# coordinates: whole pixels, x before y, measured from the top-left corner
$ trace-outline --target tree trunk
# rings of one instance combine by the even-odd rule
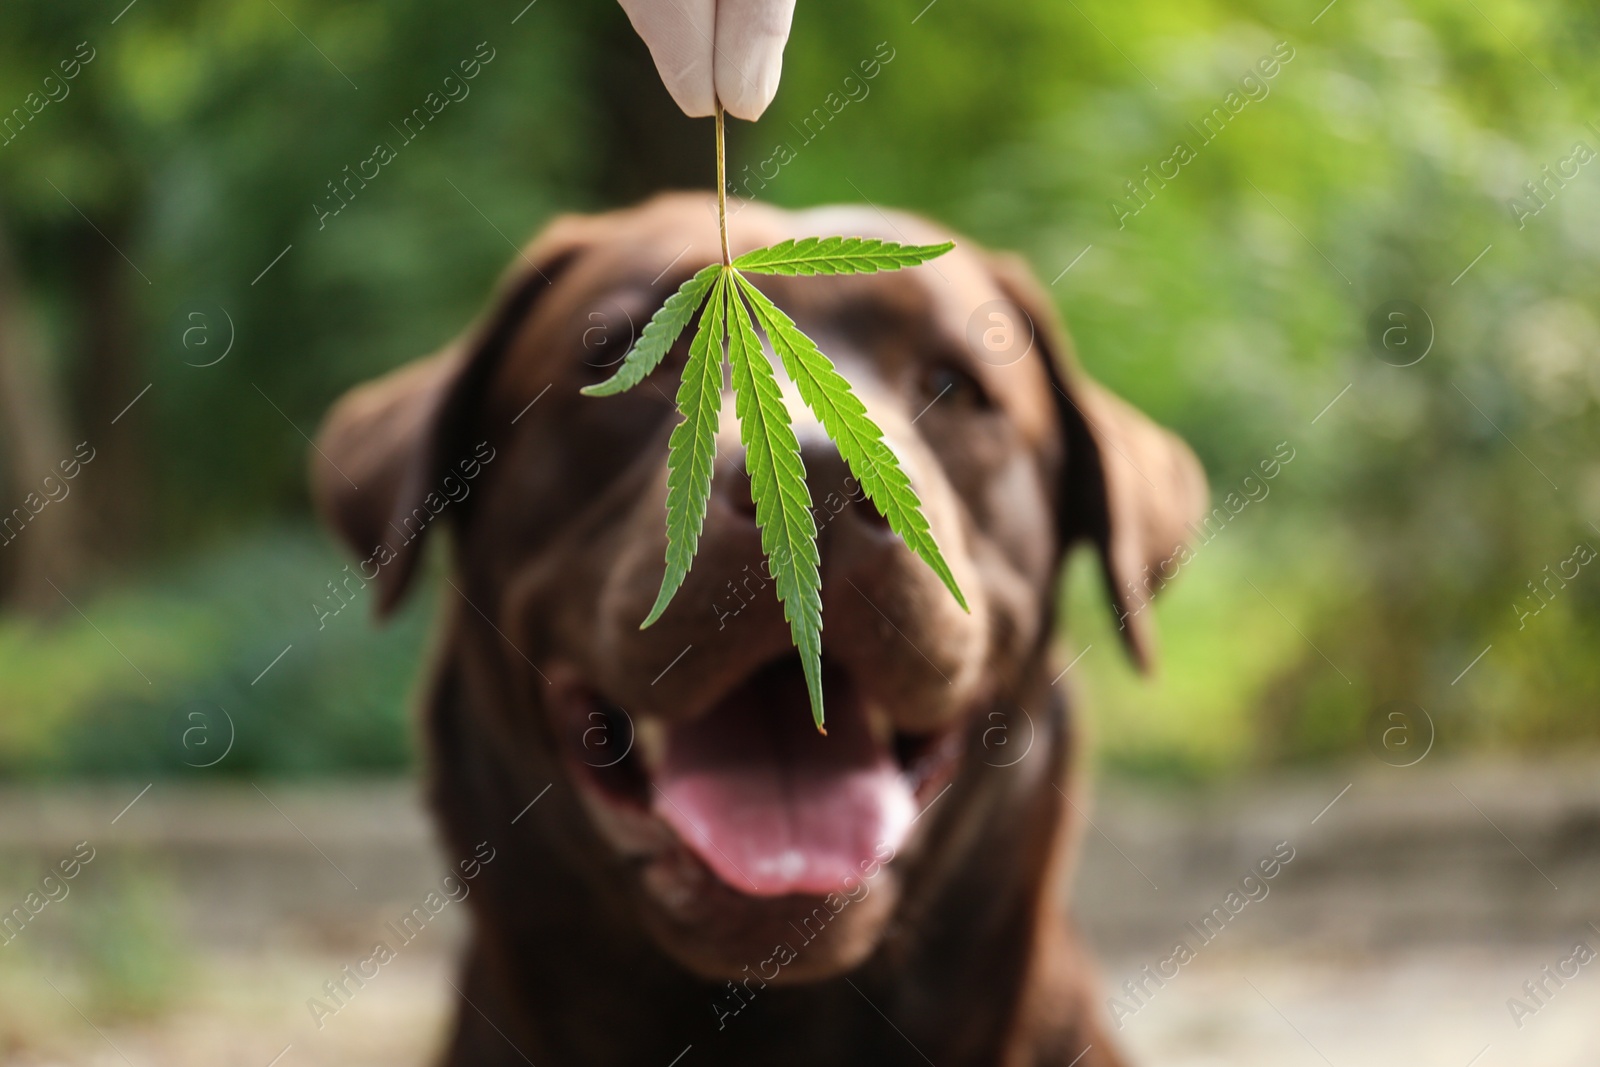
[[[147,455],[150,397],[142,392],[153,381],[137,367],[136,318],[130,290],[142,292],[147,284],[109,240],[93,229],[83,228],[74,237],[73,259],[80,284],[74,296],[79,318],[78,354],[73,375],[79,384],[77,398],[83,432],[97,452],[85,495],[94,515],[90,542],[96,556],[112,562],[136,559],[145,548],[152,487]],[[114,218],[102,224],[111,241],[127,248],[126,227]]]
[[[593,5],[587,32],[595,44],[590,54],[604,58],[592,65],[590,91],[597,127],[593,143],[599,147],[590,179],[600,206],[628,205],[665,189],[716,189],[715,159],[710,122],[686,117],[664,89],[649,52],[618,4]],[[745,124],[733,123],[728,138],[731,149],[737,149]]]
[[[47,368],[42,333],[17,276],[4,226],[0,221],[0,495],[0,603],[30,611],[53,611],[66,608],[52,582],[63,590],[74,584],[84,560],[81,538],[83,500],[75,499],[76,481],[64,479],[60,463],[74,459],[59,398]]]

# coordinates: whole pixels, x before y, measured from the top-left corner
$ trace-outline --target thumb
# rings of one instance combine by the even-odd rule
[[[648,46],[662,81],[678,106],[690,117],[705,117],[714,113],[713,64],[712,60],[716,15],[716,0],[619,0],[636,31]]]
[[[775,96],[781,75],[783,51],[790,32],[795,0],[719,0],[717,7],[713,61],[715,91],[726,111],[735,117],[752,121],[760,117]]]

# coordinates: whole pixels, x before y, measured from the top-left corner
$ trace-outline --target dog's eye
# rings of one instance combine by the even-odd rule
[[[948,362],[938,362],[928,366],[923,373],[922,389],[925,403],[931,407],[935,405],[969,408],[983,408],[988,406],[988,398],[983,388],[972,375],[960,367]]]
[[[636,339],[640,326],[639,315],[628,305],[613,299],[602,299],[582,313],[578,323],[580,338],[579,356],[585,377],[596,380],[607,378],[617,370]]]

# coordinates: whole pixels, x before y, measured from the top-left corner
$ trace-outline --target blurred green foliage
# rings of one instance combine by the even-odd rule
[[[74,967],[83,977],[91,1008],[99,1018],[150,1018],[170,1009],[193,976],[189,948],[175,913],[179,893],[172,877],[153,864],[143,865],[135,860],[118,862],[107,875],[108,886],[71,913],[70,938]]]
[[[305,774],[386,771],[406,764],[411,746],[407,703],[420,671],[434,597],[420,596],[379,631],[369,622],[370,589],[321,625],[311,603],[335,604],[324,583],[342,578],[346,561],[327,541],[301,526],[268,526],[248,537],[233,539],[207,556],[174,561],[144,574],[136,585],[108,588],[89,605],[86,618],[69,613],[50,623],[17,616],[0,623],[0,672],[7,680],[7,714],[0,717],[0,757],[6,770],[95,775]]]
[[[1194,443],[1220,502],[1285,440],[1298,457],[1190,563],[1157,611],[1165,659],[1160,679],[1145,685],[1122,666],[1091,568],[1073,568],[1067,658],[1092,645],[1075,671],[1112,765],[1158,776],[1205,777],[1261,764],[1365,752],[1368,719],[1383,701],[1406,698],[1430,710],[1443,748],[1592,743],[1600,736],[1600,580],[1588,568],[1523,625],[1513,604],[1580,540],[1600,548],[1600,166],[1544,187],[1540,211],[1524,186],[1600,139],[1600,83],[1591,72],[1600,12],[1584,2],[1233,0],[989,4],[800,0],[780,97],[760,123],[730,129],[730,171],[794,150],[759,195],[783,205],[865,200],[929,214],[992,246],[1022,250],[1052,289],[1089,371]],[[409,758],[404,703],[417,675],[431,609],[421,602],[379,634],[354,610],[317,629],[311,605],[344,562],[305,520],[304,438],[340,390],[445,342],[473,315],[517,244],[558,211],[606,209],[662,187],[711,183],[711,125],[678,116],[614,3],[201,1],[95,6],[23,0],[0,37],[0,117],[25,101],[86,40],[96,57],[0,151],[0,230],[43,341],[38,359],[73,442],[87,438],[109,458],[81,478],[93,552],[51,614],[15,609],[0,622],[0,770],[35,773],[228,773],[400,767]],[[483,41],[496,56],[338,215],[318,221],[331,182],[369,155]],[[1380,361],[1366,337],[1373,310],[1400,298],[1425,308],[1437,337],[1426,359],[1406,368]],[[225,707],[238,729],[235,749],[212,771],[182,743],[192,702]],[[1182,140],[1194,151],[1174,176],[1145,182]],[[1224,107],[1223,131],[1207,143],[1191,128]],[[1293,54],[1268,80],[1258,63],[1286,45]],[[115,426],[110,418],[147,382],[151,391]]]

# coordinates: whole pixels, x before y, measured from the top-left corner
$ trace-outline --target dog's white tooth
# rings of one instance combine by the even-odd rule
[[[764,877],[771,876],[793,881],[800,877],[807,869],[809,865],[805,855],[798,850],[790,848],[778,856],[758,861],[754,865],[755,873]]]

